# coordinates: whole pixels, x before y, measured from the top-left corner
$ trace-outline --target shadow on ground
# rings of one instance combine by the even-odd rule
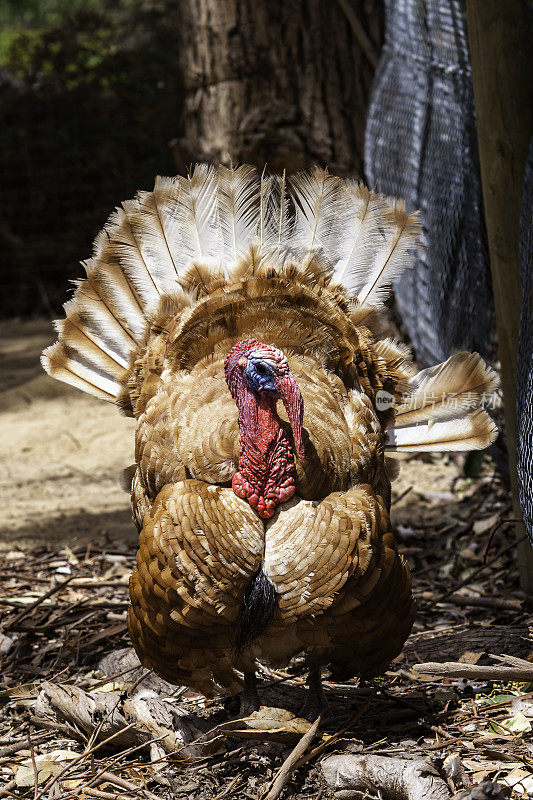
[[[92,513],[81,511],[77,513],[63,514],[47,517],[17,527],[15,531],[4,526],[0,527],[0,549],[3,549],[12,542],[18,547],[24,547],[24,543],[34,543],[38,541],[44,546],[54,549],[59,549],[67,545],[71,548],[76,545],[94,542],[99,547],[118,545],[124,550],[124,545],[136,548],[138,536],[129,508],[122,511]]]

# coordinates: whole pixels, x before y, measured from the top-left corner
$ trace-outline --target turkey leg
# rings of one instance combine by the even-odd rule
[[[257,688],[257,681],[255,672],[244,672],[244,690],[240,704],[240,717],[244,717],[249,715],[253,712],[259,710],[260,704]]]
[[[309,658],[310,666],[307,681],[308,690],[304,703],[299,715],[313,722],[328,706],[326,697],[322,687],[321,667],[319,659]]]

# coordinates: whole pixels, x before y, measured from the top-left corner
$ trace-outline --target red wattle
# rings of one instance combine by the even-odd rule
[[[294,444],[298,457],[303,459],[304,451],[302,434],[303,403],[300,391],[293,376],[289,371],[286,358],[281,352],[272,347],[253,340],[245,340],[234,346],[228,355],[225,365],[226,378],[230,391],[236,402],[239,412],[240,449],[238,470],[232,479],[232,488],[237,496],[248,501],[261,518],[267,519],[273,516],[278,505],[287,501],[294,495],[296,488],[293,443],[276,410],[277,397],[285,404],[293,434]],[[262,349],[271,357],[278,361],[277,394],[258,393],[249,388],[243,374],[247,352]]]
[[[267,495],[263,494],[258,494],[258,489],[247,481],[239,470],[233,477],[232,482],[232,489],[238,497],[248,501],[251,507],[255,509],[260,517],[266,519],[270,518],[274,515],[277,505],[285,502],[293,496],[296,488],[294,484],[282,487],[276,487],[273,492],[271,489]]]
[[[252,392],[246,389],[239,418],[240,440],[239,468],[232,481],[232,486],[236,495],[247,500],[262,518],[269,518],[273,516],[277,506],[291,498],[295,491],[295,469],[291,441],[276,412],[276,399],[265,397],[259,398]]]

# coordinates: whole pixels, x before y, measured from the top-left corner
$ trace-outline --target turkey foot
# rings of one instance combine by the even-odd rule
[[[329,706],[324,692],[322,686],[321,668],[319,663],[311,665],[308,676],[307,683],[308,691],[303,705],[298,715],[312,722]]]
[[[260,708],[260,703],[257,691],[257,681],[255,672],[244,672],[244,691],[241,698],[239,715],[241,718],[249,715]]]

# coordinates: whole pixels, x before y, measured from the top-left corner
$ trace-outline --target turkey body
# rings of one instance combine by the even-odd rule
[[[117,212],[99,238],[84,281],[67,307],[57,344],[44,353],[43,364],[51,374],[115,403],[137,419],[132,505],[140,536],[137,564],[130,581],[129,633],[140,660],[170,682],[191,686],[209,696],[223,688],[235,694],[259,661],[281,666],[302,650],[338,678],[378,675],[400,651],[412,627],[415,611],[408,566],[396,547],[389,518],[391,469],[386,454],[407,450],[471,449],[486,446],[494,436],[494,425],[479,407],[480,398],[495,387],[495,376],[475,354],[457,354],[441,365],[417,374],[406,347],[380,335],[380,309],[384,289],[407,263],[420,235],[417,218],[356,184],[341,181],[320,170],[293,179],[291,196],[283,180],[258,178],[252,169],[199,168],[188,178],[160,179],[152,193],[144,193]]]
[[[237,413],[224,381],[223,359],[211,363],[210,374],[191,382],[191,395],[178,392],[158,393],[140,419],[137,456],[140,467],[133,483],[133,504],[141,535],[136,569],[131,580],[132,605],[127,622],[141,660],[171,682],[195,686],[206,693],[215,690],[211,680],[230,689],[239,686],[235,670],[252,671],[254,659],[275,665],[284,664],[297,652],[315,647],[340,677],[378,674],[400,650],[412,626],[414,610],[408,566],[396,550],[386,506],[389,485],[384,466],[384,447],[378,419],[364,395],[335,385],[313,359],[295,357],[288,362],[304,396],[306,456],[298,466],[294,498],[279,506],[271,519],[263,519],[228,486],[237,468],[239,435]],[[235,627],[247,587],[260,568],[275,587],[277,602],[275,619],[244,653],[235,654]],[[176,448],[183,466],[176,474]]]

